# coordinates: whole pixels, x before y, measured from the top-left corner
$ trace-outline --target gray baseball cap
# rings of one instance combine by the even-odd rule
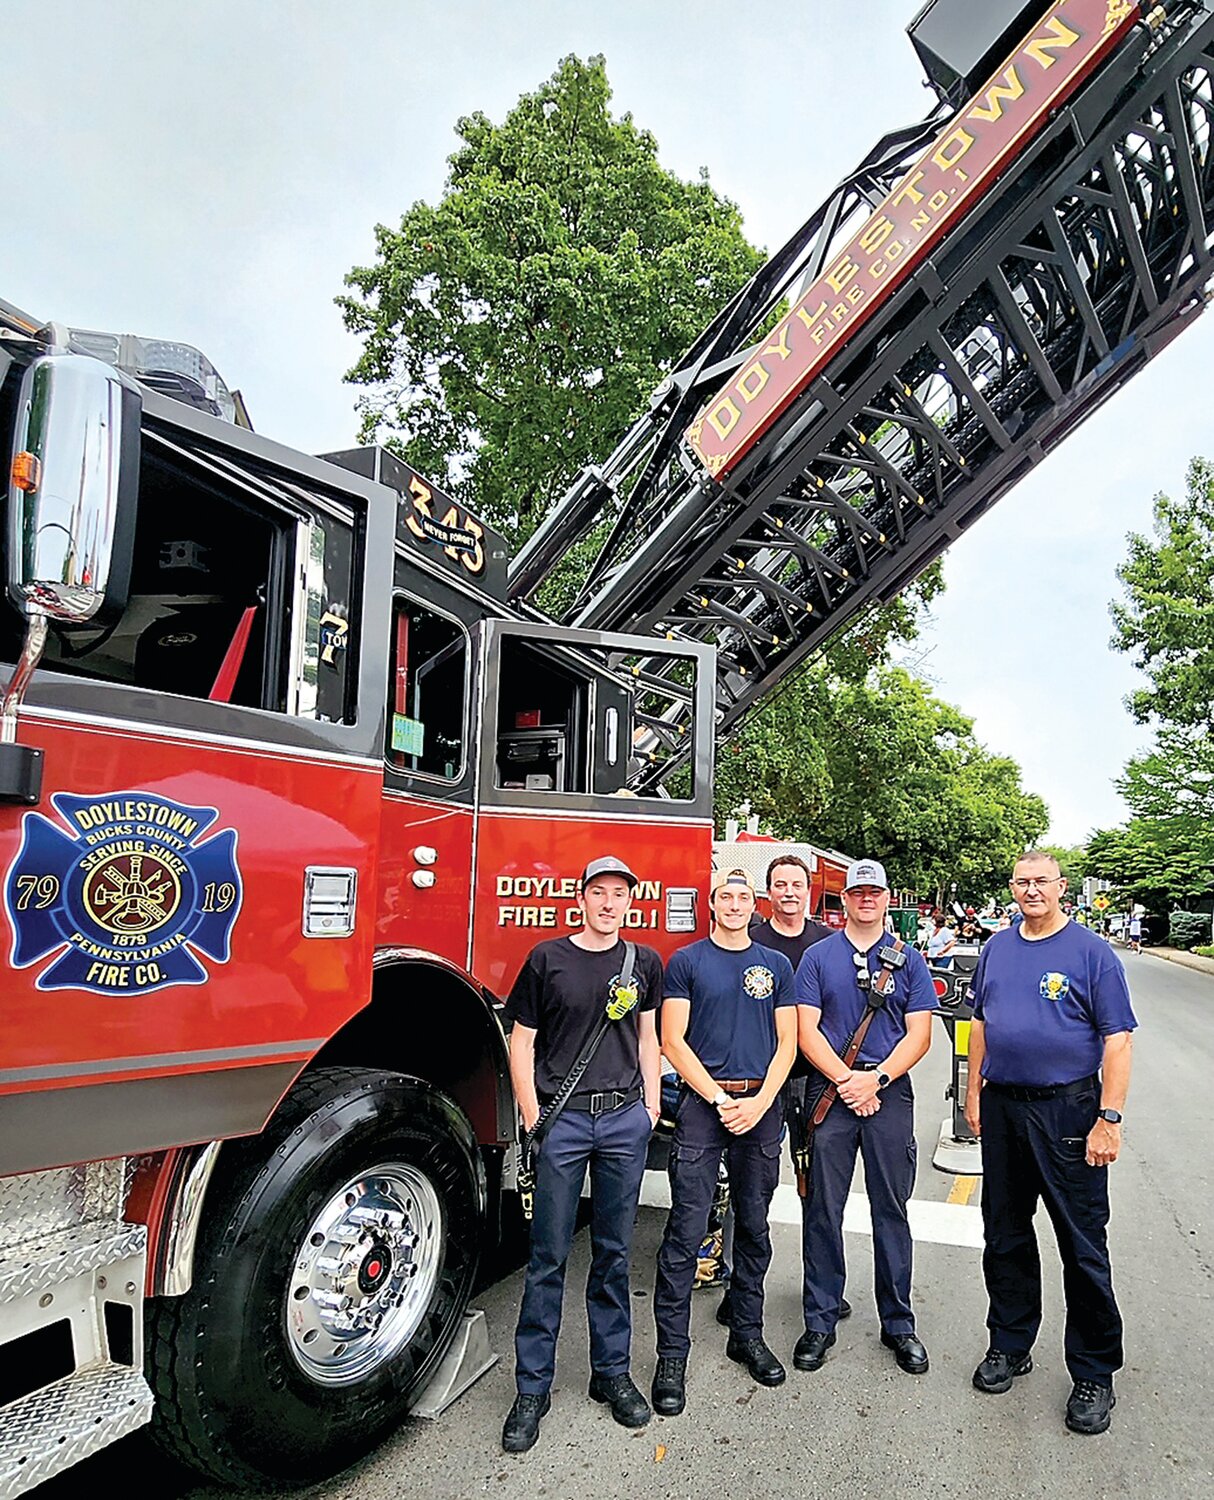
[[[590,861],[585,868],[581,880],[581,888],[584,890],[588,883],[596,877],[615,873],[625,880],[631,891],[638,883],[638,878],[623,860],[611,855],[606,855]]]

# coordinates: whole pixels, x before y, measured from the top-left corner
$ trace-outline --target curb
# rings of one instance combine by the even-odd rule
[[[1149,956],[1163,959],[1194,971],[1214,976],[1214,960],[1180,950],[1161,948],[1145,948],[1141,951]]]

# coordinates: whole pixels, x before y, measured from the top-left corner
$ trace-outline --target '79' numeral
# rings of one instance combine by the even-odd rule
[[[43,910],[51,906],[58,897],[60,889],[60,880],[55,876],[47,874],[18,876],[15,883],[18,894],[16,905],[17,911],[23,911],[29,908],[32,898],[37,897],[34,909]]]

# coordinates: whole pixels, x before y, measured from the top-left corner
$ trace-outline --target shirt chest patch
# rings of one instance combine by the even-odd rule
[[[756,965],[747,968],[743,973],[742,980],[744,992],[752,998],[763,999],[770,998],[774,991],[774,974],[765,966]]]
[[[1039,985],[1039,992],[1041,997],[1052,1002],[1057,1002],[1066,997],[1070,990],[1071,983],[1069,975],[1055,971],[1050,971],[1042,975]]]

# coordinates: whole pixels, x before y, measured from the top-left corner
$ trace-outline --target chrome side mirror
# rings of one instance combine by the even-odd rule
[[[9,485],[7,579],[9,597],[26,617],[78,625],[116,617],[125,609],[129,589],[138,483],[141,400],[135,387],[111,367],[89,356],[53,352],[35,359],[25,373],[20,394]]]

